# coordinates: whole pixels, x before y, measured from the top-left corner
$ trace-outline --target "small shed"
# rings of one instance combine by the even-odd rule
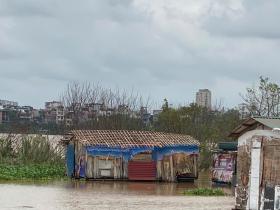
[[[230,184],[234,183],[234,179],[236,171],[237,148],[237,142],[220,142],[218,145],[218,149],[214,151],[213,152],[213,157],[212,172],[212,181],[216,183],[223,183]]]
[[[147,131],[115,130],[73,130],[70,134],[66,135],[65,142],[67,146],[67,175],[76,178],[99,179],[117,179],[140,180],[152,180],[175,181],[185,179],[195,179],[198,175],[198,164],[199,142],[190,136],[186,135]]]
[[[280,125],[280,118],[259,118],[250,118],[246,120],[232,132],[230,136],[238,138],[237,174],[237,183],[235,192],[236,198],[236,202],[235,209],[246,209],[255,210],[264,209],[269,210],[280,209],[280,188],[278,187],[280,184],[280,135],[279,131]]]

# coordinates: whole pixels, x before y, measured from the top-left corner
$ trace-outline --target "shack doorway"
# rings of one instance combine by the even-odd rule
[[[134,156],[128,163],[128,178],[129,180],[140,181],[152,181],[156,180],[156,162],[152,160],[152,153],[150,152],[143,152]]]

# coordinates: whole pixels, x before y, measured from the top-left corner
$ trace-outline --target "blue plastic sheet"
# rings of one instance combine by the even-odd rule
[[[75,174],[73,174],[74,172],[74,146],[70,144],[68,145],[67,146],[66,160],[67,166],[67,174],[70,178],[71,177]]]
[[[166,156],[178,153],[193,154],[198,154],[199,152],[199,147],[196,145],[177,145],[175,146],[162,147],[160,148],[158,147],[154,149],[153,154],[153,159],[156,160],[162,160],[164,156]]]
[[[100,146],[102,147],[94,146],[88,146],[86,149],[88,155],[95,156],[105,156],[120,157],[125,158],[123,159],[127,161],[133,158],[133,156],[142,152],[151,151],[153,151],[154,148],[148,147],[144,147],[126,148],[127,149],[116,147],[108,147]]]
[[[148,151],[152,152],[152,156],[153,160],[162,160],[164,156],[169,155],[175,154],[176,153],[197,154],[199,153],[199,147],[196,145],[175,145],[177,146],[159,147],[138,147],[126,148],[114,147],[94,146],[90,146],[86,147],[87,153],[88,155],[95,156],[105,156],[120,157],[127,161],[132,159],[133,157],[134,156],[142,152],[146,152]]]

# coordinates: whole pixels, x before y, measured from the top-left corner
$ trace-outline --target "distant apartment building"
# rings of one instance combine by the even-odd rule
[[[211,91],[207,89],[200,89],[196,94],[196,104],[201,107],[204,107],[210,110],[212,108],[211,99]]]
[[[33,109],[34,111],[33,107],[29,106],[20,106],[22,107],[18,107],[17,110],[17,114],[20,122],[33,122]]]
[[[64,123],[65,117],[65,112],[64,107],[62,103],[62,102],[57,101],[54,101],[50,102],[46,102],[45,105],[45,119],[46,123],[53,123],[60,124]]]
[[[152,118],[154,122],[158,121],[160,113],[163,111],[161,110],[153,110],[153,117]]]
[[[248,119],[246,118],[250,117],[250,110],[249,112],[248,107],[246,103],[242,103],[238,105],[238,107],[240,119]]]
[[[2,109],[1,111],[0,109],[0,124],[8,123],[10,121],[9,117],[9,113],[8,110],[6,110]]]
[[[0,98],[0,105],[5,106],[3,107],[8,106],[18,106],[18,102],[11,101],[5,100],[1,100]]]
[[[10,123],[13,122],[13,123],[19,121],[18,114],[19,113],[15,110],[11,110],[6,108],[4,108],[0,110],[0,124]]]
[[[147,126],[151,123],[152,117],[152,115],[148,112],[148,108],[146,107],[141,107],[140,110],[140,118],[143,123]]]

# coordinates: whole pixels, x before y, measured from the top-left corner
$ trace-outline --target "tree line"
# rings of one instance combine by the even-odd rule
[[[0,126],[0,131],[5,132],[9,131],[26,133],[30,132],[34,133],[42,131],[46,131],[52,134],[62,134],[66,132],[70,129],[117,129],[140,130],[149,130],[178,133],[189,134],[202,141],[216,142],[223,140],[229,140],[227,137],[231,130],[240,123],[238,108],[228,109],[219,108],[214,110],[210,110],[200,107],[195,104],[173,108],[169,106],[167,98],[164,100],[161,108],[162,110],[156,120],[150,119],[150,123],[143,123],[143,117],[146,111],[142,108],[149,110],[152,103],[150,98],[146,99],[133,90],[129,91],[124,90],[105,88],[98,84],[90,83],[86,83],[73,82],[68,84],[66,88],[62,93],[60,97],[63,104],[72,115],[73,122],[71,127],[51,123],[40,125],[32,123],[20,124],[14,123]],[[280,110],[280,88],[276,83],[270,82],[268,78],[260,77],[259,85],[257,87],[247,88],[246,93],[241,96],[250,116],[278,117]],[[99,103],[108,110],[112,110],[110,115],[102,115],[85,121],[84,114],[84,109],[88,104]]]

